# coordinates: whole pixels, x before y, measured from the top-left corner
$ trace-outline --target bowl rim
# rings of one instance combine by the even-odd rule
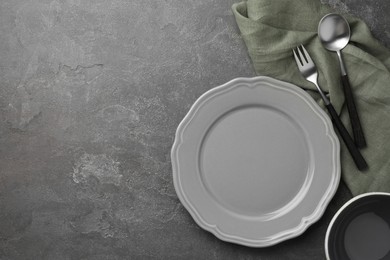
[[[390,193],[386,192],[368,192],[356,196],[347,201],[336,213],[333,217],[327,228],[325,239],[325,250],[326,258],[327,260],[331,260],[329,254],[328,242],[330,234],[330,230],[331,230],[336,220],[343,211],[350,205],[354,202],[362,198],[371,196],[376,195],[381,195],[390,196]]]

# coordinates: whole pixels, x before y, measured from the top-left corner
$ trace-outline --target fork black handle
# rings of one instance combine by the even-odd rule
[[[343,75],[342,74],[341,79],[343,86],[345,98],[347,105],[348,110],[351,124],[355,143],[358,148],[361,148],[366,147],[366,143],[363,131],[358,114],[355,103],[351,87],[349,82],[348,75]]]
[[[353,139],[352,139],[344,125],[340,119],[332,104],[330,103],[326,106],[331,116],[332,120],[349,151],[357,167],[360,171],[362,171],[368,168],[368,166],[365,160],[359,150],[356,146]]]

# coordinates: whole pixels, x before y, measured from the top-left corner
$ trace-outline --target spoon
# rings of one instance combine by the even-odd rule
[[[366,146],[366,142],[360,122],[355,103],[352,91],[343,59],[341,54],[341,50],[347,45],[350,39],[351,34],[349,25],[345,18],[338,14],[332,13],[324,16],[319,23],[318,30],[318,35],[322,44],[327,50],[336,52],[340,64],[341,74],[341,80],[343,85],[345,98],[346,100],[352,128],[354,137],[354,140],[357,147],[362,148]]]

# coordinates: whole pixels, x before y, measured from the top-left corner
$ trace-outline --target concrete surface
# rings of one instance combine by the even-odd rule
[[[180,203],[173,188],[171,172],[170,151],[176,128],[194,101],[205,91],[239,76],[255,76],[230,8],[234,0],[192,1],[188,0],[140,1],[112,0],[1,0],[0,5],[0,259],[276,259],[324,259],[323,244],[326,227],[334,213],[351,196],[343,184],[323,218],[300,237],[266,249],[252,249],[223,242],[198,227]],[[366,20],[375,36],[390,47],[389,13],[390,7],[379,0],[326,0],[330,4],[343,11],[355,14]]]

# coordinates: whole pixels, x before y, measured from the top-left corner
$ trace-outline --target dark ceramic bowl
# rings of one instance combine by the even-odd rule
[[[335,215],[330,223],[326,233],[325,246],[327,260],[390,260],[390,193],[373,192],[363,194],[353,198],[344,205]]]

